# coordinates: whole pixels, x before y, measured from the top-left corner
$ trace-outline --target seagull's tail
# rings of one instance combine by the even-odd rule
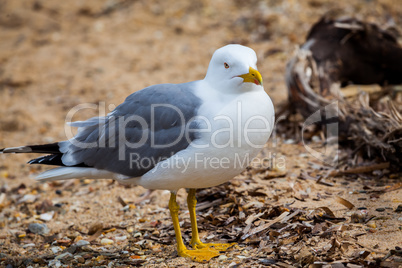
[[[78,164],[73,166],[65,166],[62,160],[63,153],[59,150],[59,143],[51,143],[53,144],[36,145],[32,145],[17,147],[12,147],[8,148],[0,149],[0,153],[44,153],[49,155],[43,156],[33,159],[28,162],[30,164],[39,164],[56,165],[61,167],[49,170],[42,173],[37,176],[36,180],[45,182],[45,181],[68,180],[68,179],[83,178],[84,177],[97,179],[102,178],[109,179],[109,178],[118,180],[126,176],[119,175],[105,170],[99,170],[95,168],[87,166],[83,163]]]
[[[47,154],[49,155],[42,156],[28,161],[29,164],[41,164],[57,166],[65,166],[62,160],[63,154],[60,150],[60,143],[55,143],[40,145],[31,145],[16,147],[12,147],[8,148],[0,149],[0,153],[38,153]],[[73,166],[77,167],[87,167],[87,165],[83,163],[77,164]]]
[[[53,144],[35,145],[30,145],[17,147],[13,147],[0,149],[0,153],[44,153],[50,155],[43,156],[33,159],[28,162],[30,164],[44,164],[64,166],[61,160],[62,154],[59,149],[59,143],[51,143]],[[60,168],[52,169],[42,173],[35,178],[40,181],[46,181],[65,180],[85,176],[86,173],[89,173],[84,168],[68,167],[62,167]],[[82,176],[78,175],[82,174]]]
[[[31,145],[16,147],[5,148],[0,150],[0,153],[43,153],[48,155],[33,159],[28,162],[30,164],[43,164],[52,165],[63,166],[62,159],[63,153],[59,149],[59,143],[50,143],[52,144],[36,145]]]

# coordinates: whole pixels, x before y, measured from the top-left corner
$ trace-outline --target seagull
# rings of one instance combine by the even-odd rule
[[[189,258],[197,262],[206,262],[234,245],[231,243],[203,243],[199,237],[196,218],[196,189],[215,186],[228,181],[242,172],[257,155],[268,141],[274,126],[274,109],[271,99],[264,90],[262,77],[257,68],[257,55],[251,48],[235,44],[230,44],[216,50],[211,59],[204,79],[180,84],[160,84],[147,87],[130,95],[108,115],[70,123],[70,127],[78,127],[77,135],[67,140],[50,144],[25,146],[1,149],[1,153],[39,153],[47,155],[28,161],[29,164],[42,164],[60,166],[37,175],[36,179],[40,181],[64,180],[84,177],[88,178],[113,179],[125,184],[139,185],[152,190],[162,189],[171,191],[169,208],[175,232],[178,256]],[[177,191],[182,188],[188,189],[187,205],[189,210],[192,230],[191,249],[186,248],[182,238],[178,214],[180,208],[176,200]]]

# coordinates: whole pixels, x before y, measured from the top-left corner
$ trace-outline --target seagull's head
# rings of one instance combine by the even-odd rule
[[[236,44],[232,44],[223,47],[216,50],[211,59],[205,79],[210,85],[216,89],[230,93],[230,92],[237,93],[257,89],[262,89],[262,78],[256,67],[257,60],[256,53],[251,48]]]

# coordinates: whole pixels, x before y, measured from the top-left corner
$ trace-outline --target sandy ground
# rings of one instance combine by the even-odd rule
[[[393,24],[402,30],[402,6],[390,1],[274,1],[105,1],[4,1],[0,5],[0,148],[20,145],[48,143],[66,139],[65,128],[66,117],[73,107],[83,103],[98,105],[93,108],[81,109],[71,116],[74,121],[108,113],[129,94],[150,85],[161,83],[180,83],[203,78],[211,56],[214,50],[229,43],[240,43],[251,47],[257,52],[259,69],[264,79],[264,87],[273,100],[275,107],[279,107],[286,102],[286,87],[284,81],[284,68],[297,44],[302,44],[310,26],[329,10],[341,15],[355,15],[363,19],[381,24]],[[39,210],[34,206],[46,200],[63,206],[47,224],[53,234],[58,234],[58,240],[68,236],[72,239],[87,232],[91,226],[100,221],[106,226],[122,226],[104,235],[113,239],[117,236],[133,236],[138,243],[140,236],[156,227],[151,224],[160,221],[167,226],[169,221],[167,206],[169,193],[161,191],[154,192],[151,199],[130,208],[129,212],[122,211],[122,206],[117,200],[119,196],[127,202],[134,202],[145,190],[139,187],[124,187],[110,181],[73,181],[67,184],[36,184],[32,177],[47,167],[29,166],[25,164],[32,157],[28,155],[0,155],[0,186],[5,198],[0,205],[0,251],[16,258],[31,259],[38,255],[51,252],[52,243],[35,236],[15,240],[17,234],[26,232],[28,224],[38,220]],[[302,170],[314,172],[317,166],[310,164],[316,160],[307,153],[301,144],[283,144],[284,139],[278,132],[276,154],[286,160],[286,171],[273,179],[257,173],[253,175],[253,180],[265,194],[260,201],[268,206],[281,205],[294,202],[291,207],[305,209],[327,206],[339,217],[347,216],[349,221],[351,211],[334,201],[333,196],[338,195],[350,201],[357,207],[366,207],[369,215],[376,216],[375,226],[360,225],[367,233],[357,238],[358,243],[371,250],[370,258],[382,257],[397,246],[402,246],[402,214],[393,212],[402,202],[401,188],[375,196],[366,193],[376,189],[384,189],[395,186],[401,180],[398,174],[388,174],[378,181],[360,177],[339,176],[331,180],[332,186],[326,186],[298,178]],[[145,262],[140,265],[174,267],[203,266],[178,257],[170,229],[170,246],[155,242],[146,250],[132,252]],[[216,267],[235,265],[248,266],[246,259],[237,257],[257,254],[258,249],[247,242],[236,240],[240,247],[228,253],[228,259],[214,259],[209,265]],[[112,251],[133,250],[126,242],[116,242],[107,248]],[[249,187],[244,174],[232,181],[234,187]],[[28,194],[36,195],[35,201],[25,204],[17,200]],[[178,194],[181,206],[185,206],[185,190]],[[303,202],[295,199],[301,191],[308,192]],[[184,226],[188,226],[188,214],[184,207],[181,216],[185,218]],[[8,258],[0,255],[0,266],[10,263]],[[313,200],[318,194],[328,193],[328,198]],[[204,238],[212,234],[206,227],[201,233]],[[259,197],[246,197],[243,201],[256,201]],[[108,261],[100,260],[99,265],[107,265]],[[264,152],[272,153],[272,144]],[[134,232],[128,232],[128,227],[134,227]],[[32,242],[35,247],[23,247]],[[100,245],[100,237],[95,242]]]

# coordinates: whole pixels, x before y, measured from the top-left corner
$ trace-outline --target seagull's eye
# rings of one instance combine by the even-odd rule
[[[224,66],[227,70],[229,67],[229,66],[225,61]]]

